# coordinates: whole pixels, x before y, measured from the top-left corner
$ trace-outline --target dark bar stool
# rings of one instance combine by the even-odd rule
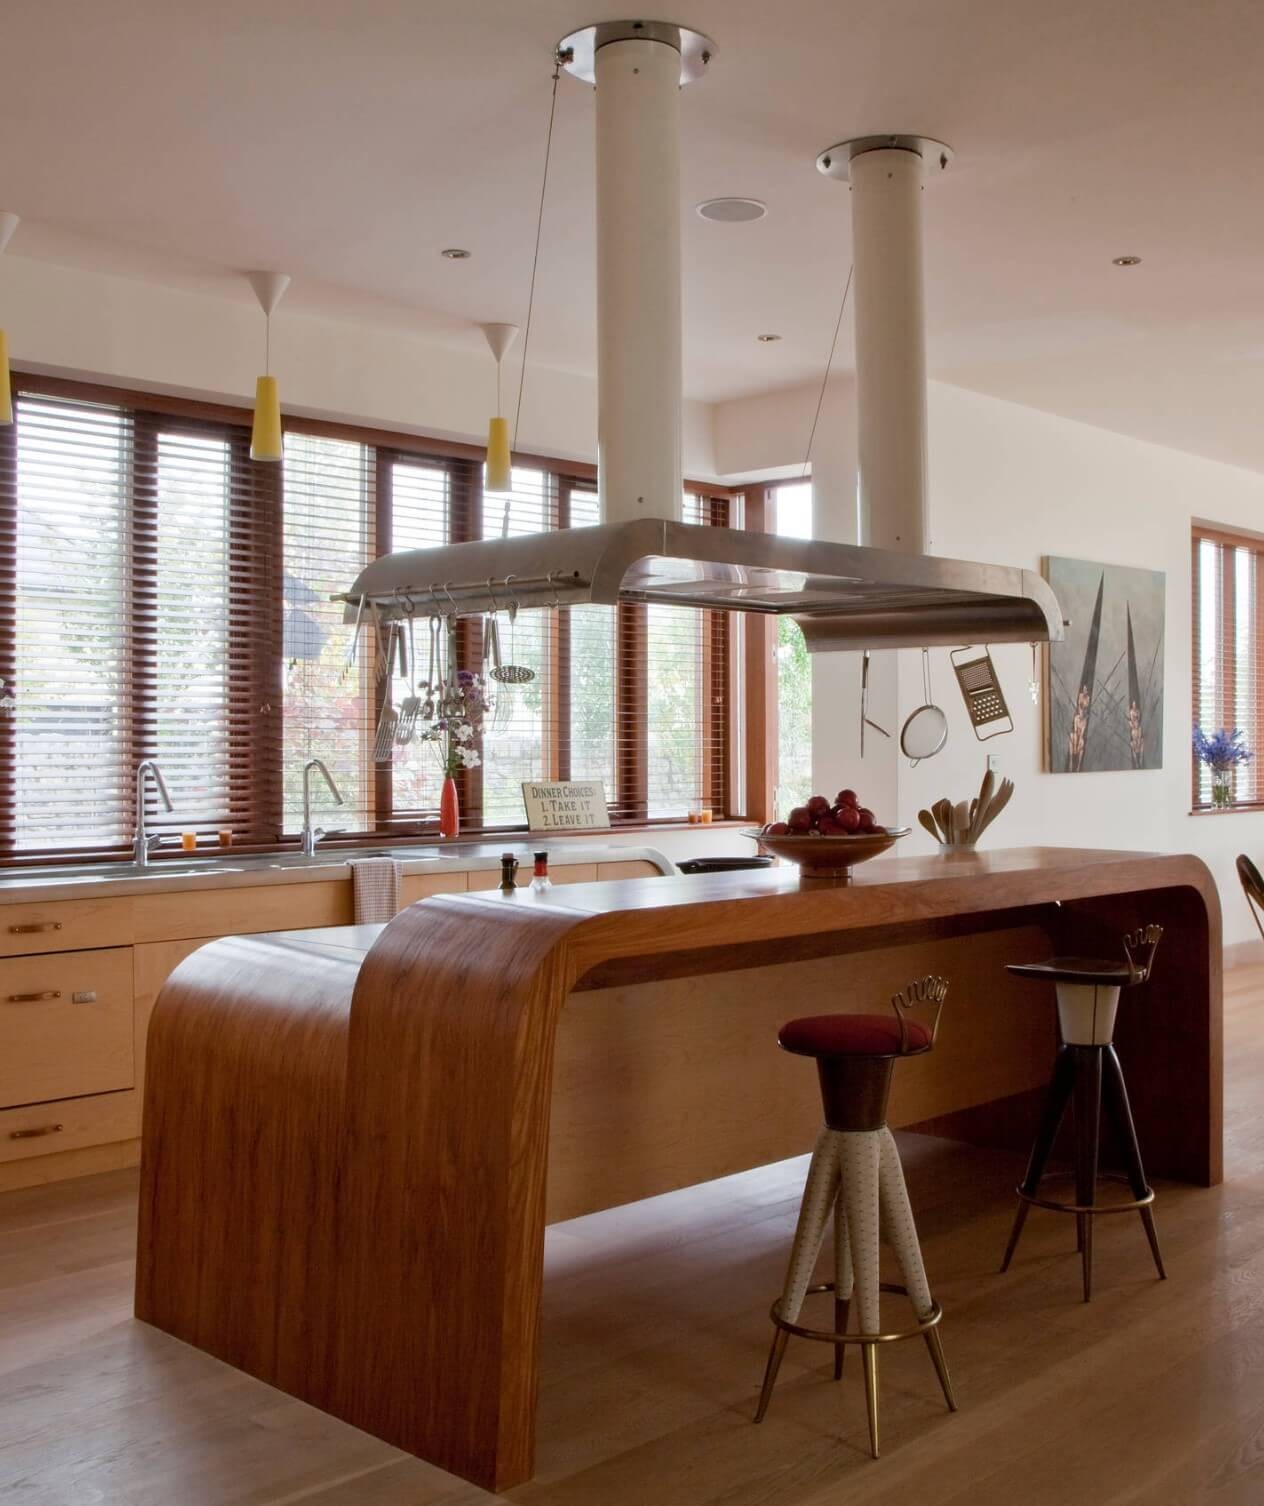
[[[1061,1040],[1043,1113],[1024,1179],[1017,1189],[1019,1204],[1000,1271],[1009,1267],[1031,1206],[1077,1216],[1077,1246],[1082,1258],[1083,1298],[1091,1300],[1093,1220],[1097,1215],[1139,1211],[1160,1280],[1166,1278],[1152,1211],[1154,1193],[1146,1178],[1122,1070],[1113,1042],[1113,1030],[1121,990],[1147,981],[1163,930],[1152,924],[1123,938],[1124,962],[1058,956],[1043,963],[1010,965],[1007,970],[1015,975],[1055,983]],[[1074,1103],[1075,1145],[1075,1201],[1067,1202],[1038,1196],[1041,1179],[1068,1102]],[[1103,1101],[1123,1153],[1133,1201],[1096,1204],[1101,1114]]]
[[[1236,869],[1253,918],[1261,935],[1264,940],[1264,924],[1261,920],[1261,911],[1264,911],[1264,881],[1257,866],[1247,854],[1240,854],[1236,860]]]
[[[847,1014],[794,1019],[781,1029],[778,1042],[785,1051],[816,1058],[825,1117],[811,1160],[783,1292],[771,1309],[774,1333],[755,1421],[763,1421],[790,1334],[835,1345],[834,1378],[841,1378],[846,1343],[862,1345],[871,1453],[879,1457],[877,1345],[922,1334],[925,1339],[950,1411],[957,1410],[938,1329],[942,1313],[928,1286],[897,1147],[885,1117],[895,1059],[928,1052],[934,1044],[948,982],[928,976],[892,998],[894,1016]],[[917,1318],[914,1326],[898,1331],[880,1332],[880,1291],[908,1295]],[[834,1292],[834,1330],[824,1331],[801,1326],[798,1321],[806,1295]],[[809,1285],[832,1210],[834,1219],[835,1281]],[[882,1284],[879,1279],[880,1227],[895,1250],[905,1285]],[[917,1005],[934,1006],[930,1026],[906,1016]],[[859,1309],[859,1332],[846,1332],[853,1292]]]

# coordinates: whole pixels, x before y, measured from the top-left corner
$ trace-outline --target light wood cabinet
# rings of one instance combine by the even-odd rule
[[[0,964],[0,1108],[131,1088],[134,1082],[132,948],[123,947],[10,958]]]
[[[13,956],[125,945],[132,941],[132,900],[126,897],[78,900],[0,905],[0,956]]]
[[[191,954],[218,936],[346,925],[353,921],[353,887],[349,876],[215,889],[175,889],[137,895],[0,905],[0,1187],[10,1188],[130,1163],[138,1157],[147,1032],[154,1005],[169,975]],[[402,876],[400,908],[437,894],[491,889],[499,885],[499,870],[451,870]],[[635,858],[626,862],[554,863],[550,874],[557,885],[656,874],[654,865]],[[519,885],[531,882],[530,861],[519,867]]]
[[[134,1141],[140,1132],[140,1093],[134,1089],[0,1110],[0,1162],[15,1162],[122,1141]],[[63,1176],[80,1175],[83,1169],[68,1157],[63,1159]],[[23,1185],[23,1179],[5,1178],[2,1185],[7,1188]],[[36,1174],[25,1180],[40,1181],[47,1179]]]

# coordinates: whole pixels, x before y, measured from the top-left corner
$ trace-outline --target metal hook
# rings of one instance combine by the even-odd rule
[[[495,597],[493,588],[494,578],[489,576],[486,581],[488,597],[492,605],[493,614],[498,614],[500,609]]]
[[[547,584],[552,590],[553,596],[552,609],[559,610],[561,605],[557,585],[554,579],[555,571],[549,570],[547,577]]]

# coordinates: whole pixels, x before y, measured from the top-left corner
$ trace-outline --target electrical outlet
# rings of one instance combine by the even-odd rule
[[[999,771],[999,755],[994,753],[987,754],[987,769],[993,772]]]

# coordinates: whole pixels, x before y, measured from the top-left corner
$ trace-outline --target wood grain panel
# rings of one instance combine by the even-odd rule
[[[352,890],[348,878],[338,880],[275,884],[197,891],[175,891],[139,896],[134,901],[134,940],[149,941],[267,932],[282,929],[347,925],[353,920]]]
[[[559,885],[542,895],[444,894],[407,908],[373,938],[238,937],[215,943],[180,965],[161,995],[150,1027],[137,1315],[390,1441],[494,1490],[528,1479],[533,1465],[542,1259],[554,1117],[573,1160],[642,1161],[642,1169],[611,1194],[697,1173],[721,1152],[701,1127],[728,1095],[752,1123],[740,1157],[770,1160],[808,1123],[808,1097],[756,1043],[777,1017],[871,999],[919,970],[959,971],[942,1050],[902,1074],[897,1118],[943,1115],[1043,1082],[1052,1045],[1047,1001],[1018,999],[1000,964],[1043,947],[1013,917],[1083,902],[1069,929],[1142,911],[1169,926],[1165,947],[1184,958],[1145,987],[1156,1020],[1180,1019],[1181,1070],[1171,1070],[1169,1036],[1153,1030],[1128,1043],[1131,1080],[1154,1071],[1170,1093],[1165,1112],[1179,1128],[1149,1160],[1153,1173],[1212,1183],[1220,1178],[1220,913],[1206,866],[1190,857],[1019,848],[1003,852],[880,861],[857,871],[853,885],[803,885],[788,871]],[[733,970],[662,988],[660,998],[622,997],[605,1021],[574,988],[578,980],[617,973],[621,990],[664,973],[664,957],[713,958],[725,947],[766,947],[767,999]],[[636,1119],[640,1145],[623,1133],[640,1094],[668,1113],[656,1074],[673,1072],[685,1104],[662,1139]],[[559,1158],[556,1199],[593,1200],[595,1183],[568,1172]],[[625,1108],[596,1133],[603,1095],[614,1091]],[[572,1022],[599,1055],[569,1051]],[[762,1088],[802,1106],[766,1109]],[[710,1030],[673,1018],[696,1008]],[[709,990],[733,985],[730,1010]],[[701,1143],[671,1152],[671,1134]],[[935,935],[944,921],[973,934]]]

